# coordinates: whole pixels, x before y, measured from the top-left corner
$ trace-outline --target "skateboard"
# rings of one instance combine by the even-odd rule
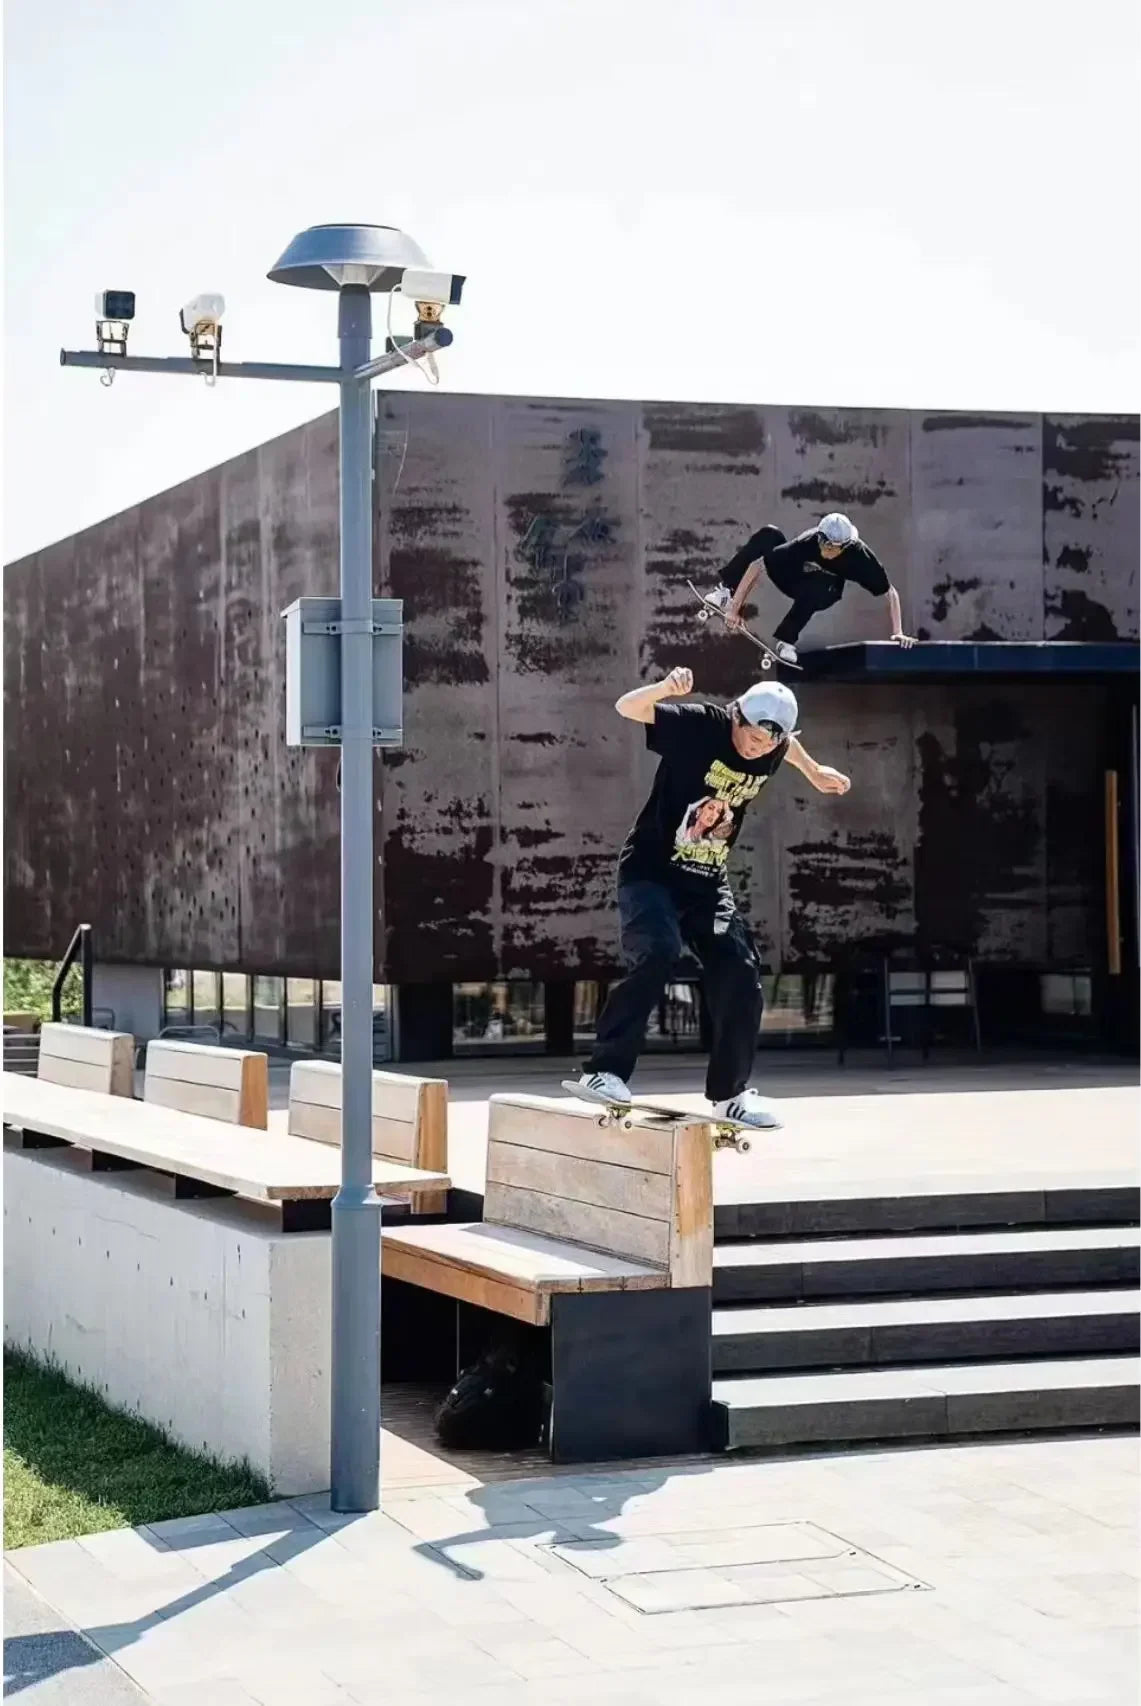
[[[782,659],[778,655],[769,645],[745,625],[728,631],[741,634],[752,642],[763,654],[762,669],[769,670],[775,665],[799,670],[802,666],[798,663],[792,663]],[[702,607],[698,617],[699,622],[707,622],[713,617],[719,617],[728,630],[725,613],[718,604],[709,598],[691,581],[686,580],[687,585]]]
[[[713,1149],[731,1148],[742,1154],[750,1152],[751,1144],[749,1135],[757,1128],[677,1106],[634,1097],[630,1103],[600,1101],[585,1094],[575,1081],[562,1080],[562,1088],[579,1100],[587,1102],[599,1109],[598,1124],[603,1127],[614,1126],[633,1129],[632,1115],[638,1113],[663,1120],[676,1121],[680,1118],[707,1125],[713,1129]]]

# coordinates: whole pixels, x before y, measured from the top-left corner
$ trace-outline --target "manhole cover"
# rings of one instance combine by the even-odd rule
[[[601,1585],[635,1609],[650,1614],[924,1589],[926,1584],[811,1522],[795,1522],[700,1533],[663,1534],[626,1540],[602,1536],[547,1544],[543,1549]]]

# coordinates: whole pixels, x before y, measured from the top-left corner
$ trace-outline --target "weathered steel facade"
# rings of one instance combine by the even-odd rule
[[[749,681],[756,656],[745,641],[698,627],[686,578],[705,583],[753,527],[772,519],[791,534],[834,507],[851,513],[898,585],[910,630],[930,639],[1130,639],[1138,633],[1138,420],[399,395],[380,399],[376,467],[377,590],[406,600],[406,748],[378,763],[377,980],[397,982],[605,974],[614,967],[613,858],[650,774],[639,731],[613,716],[616,693],[679,662],[694,668],[699,692],[728,696]],[[57,955],[81,917],[95,922],[103,959],[337,976],[336,755],[284,748],[284,608],[299,595],[337,591],[336,421],[331,415],[5,569],[5,952]],[[732,868],[766,960],[827,962],[840,945],[883,930],[971,946],[985,959],[1088,964],[1103,939],[1101,808],[1107,689],[1082,685],[845,687],[805,680],[800,688],[805,744],[854,777],[847,800],[824,799],[786,773],[752,811]],[[809,642],[885,637],[886,606],[853,588],[810,629]],[[767,588],[761,618],[769,627],[782,601]]]

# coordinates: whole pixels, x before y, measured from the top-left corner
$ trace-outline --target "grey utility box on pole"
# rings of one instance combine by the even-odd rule
[[[340,746],[342,731],[342,636],[345,631],[339,598],[300,598],[282,613],[286,626],[286,742],[289,747]],[[372,600],[372,745],[379,747],[400,747],[403,737],[403,601],[395,599]]]

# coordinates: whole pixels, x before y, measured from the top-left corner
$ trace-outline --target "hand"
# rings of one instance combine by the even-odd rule
[[[729,605],[724,612],[725,627],[730,631],[739,631],[745,628],[745,620],[740,611]]]
[[[851,785],[850,778],[834,768],[827,766],[817,766],[812,778],[815,787],[821,792],[840,795],[847,794]]]
[[[892,634],[891,639],[900,646],[906,649],[914,646],[917,642],[914,638],[897,631]]]
[[[670,697],[689,695],[693,690],[693,675],[690,669],[679,666],[671,670],[663,682],[664,696]]]

